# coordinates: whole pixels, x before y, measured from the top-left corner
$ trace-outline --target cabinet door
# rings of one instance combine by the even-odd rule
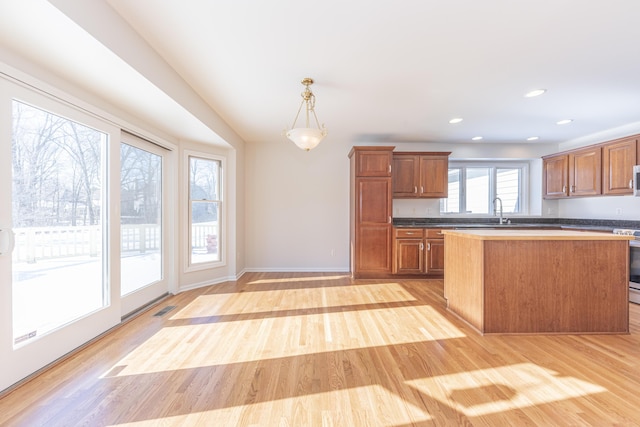
[[[364,225],[359,227],[358,232],[358,241],[356,251],[356,259],[355,263],[356,273],[391,273],[392,229],[391,225],[382,224],[380,225]]]
[[[418,197],[419,173],[419,157],[414,155],[393,155],[393,198],[413,198]]]
[[[424,273],[424,246],[423,239],[397,239],[395,243],[395,258],[396,264],[394,270],[395,273],[404,274],[420,274]]]
[[[556,198],[560,198],[568,196],[568,188],[567,184],[568,180],[568,155],[561,155],[543,159],[543,197],[547,199]]]
[[[603,156],[602,161],[603,165],[602,170],[603,185],[602,190],[602,194],[615,195],[633,194],[632,180],[633,176],[632,170],[637,161],[637,141],[634,137],[621,141],[603,146],[602,151]]]
[[[391,273],[392,232],[391,203],[391,177],[386,178],[356,178],[357,199],[355,233],[355,274],[380,274]]]
[[[419,188],[418,190],[420,197],[446,198],[448,193],[448,156],[420,156],[420,171]]]
[[[391,188],[391,178],[361,178],[356,180],[357,200],[358,205],[357,210],[358,215],[356,219],[358,224],[387,224],[391,227],[391,211],[392,207]]]
[[[426,239],[426,262],[425,273],[430,274],[444,274],[444,239]]]
[[[360,176],[365,177],[370,176],[391,177],[392,151],[373,150],[369,151],[362,150],[358,152],[356,159],[356,176]]]
[[[569,153],[569,174],[570,196],[587,196],[598,195],[602,193],[602,152],[601,147],[598,147]]]

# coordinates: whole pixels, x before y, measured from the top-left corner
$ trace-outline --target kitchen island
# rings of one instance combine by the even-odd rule
[[[602,334],[629,333],[629,241],[632,237],[599,232],[554,230],[479,229],[475,230],[443,230],[445,237],[445,264],[444,295],[449,309],[483,334],[597,333]]]

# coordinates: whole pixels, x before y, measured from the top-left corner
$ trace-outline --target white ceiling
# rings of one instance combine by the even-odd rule
[[[539,143],[561,143],[615,128],[637,124],[640,120],[640,2],[636,0],[450,0],[351,0],[347,1],[261,0],[94,0],[90,3],[67,0],[9,0],[0,5],[0,44],[69,78],[117,106],[179,137],[208,140],[208,123],[203,127],[202,116],[171,92],[172,81],[153,78],[140,68],[122,61],[124,51],[113,48],[121,35],[121,48],[128,43],[126,32],[113,31],[109,42],[84,22],[84,31],[51,4],[66,10],[108,3],[243,140],[250,142],[278,140],[284,127],[290,126],[300,102],[301,78],[313,77],[317,116],[330,129],[327,139],[346,143],[419,141],[463,143],[482,135],[482,143],[521,143],[531,136],[539,136]],[[526,91],[544,87],[548,92],[538,98],[524,98]],[[107,29],[110,17],[96,9]],[[465,120],[455,126],[447,122],[455,116]],[[556,122],[569,117],[574,122],[560,127]]]

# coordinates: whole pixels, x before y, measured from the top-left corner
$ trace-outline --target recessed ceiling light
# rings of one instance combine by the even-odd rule
[[[539,139],[539,137],[537,136],[533,136],[528,138],[527,137],[527,141],[534,141]]]
[[[561,120],[557,122],[556,123],[556,124],[561,125],[567,124],[572,122],[574,120],[570,119],[565,119]]]
[[[459,123],[464,120],[461,118],[454,118],[450,120],[449,119],[449,123],[454,124]]]
[[[524,96],[529,98],[531,97],[535,97],[541,95],[546,92],[546,89],[535,89],[537,90],[533,90],[525,94]]]
[[[476,136],[471,139],[474,141],[482,140],[484,138],[481,136]]]

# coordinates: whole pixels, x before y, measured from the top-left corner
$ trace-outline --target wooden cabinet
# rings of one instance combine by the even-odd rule
[[[547,199],[555,198],[600,195],[602,191],[602,149],[599,145],[556,155],[543,157],[543,197]]]
[[[393,273],[397,274],[412,275],[428,275],[441,276],[444,272],[444,239],[440,229],[401,228],[396,228],[394,234],[394,251],[393,256],[394,260]]]
[[[588,148],[575,151],[569,153],[569,196],[592,196],[602,194],[602,151],[601,147],[590,147]]]
[[[394,261],[393,272],[397,274],[424,274],[424,237],[423,229],[413,229],[395,228],[394,255]]]
[[[543,198],[548,199],[581,196],[620,195],[633,195],[632,181],[633,175],[633,166],[639,163],[640,157],[640,135],[635,135],[586,147],[543,157]]]
[[[448,157],[451,152],[424,152],[420,153],[408,152],[394,153],[393,158],[393,198],[446,198],[448,191]]]
[[[350,260],[351,271],[354,278],[365,278],[384,277],[390,275],[392,268],[392,194],[391,171],[393,147],[354,147],[349,154],[351,168],[350,183],[350,245],[351,249]]]
[[[556,155],[543,158],[543,197],[547,199],[567,197],[568,195],[568,176],[569,172],[568,167],[568,155]]]
[[[425,273],[432,275],[442,275],[444,272],[444,237],[440,229],[427,229],[425,238],[426,247],[425,258],[426,256],[425,265]]]
[[[393,156],[392,149],[388,150],[389,147],[354,147],[351,153],[357,153],[354,159],[355,175],[359,177],[390,177],[392,170],[392,160]],[[379,150],[376,148],[383,148],[383,150]]]
[[[638,154],[638,137],[635,136],[610,142],[602,146],[602,172],[603,182],[602,193],[606,195],[620,195],[633,194],[632,178],[633,178],[632,172],[633,166],[637,164]]]

